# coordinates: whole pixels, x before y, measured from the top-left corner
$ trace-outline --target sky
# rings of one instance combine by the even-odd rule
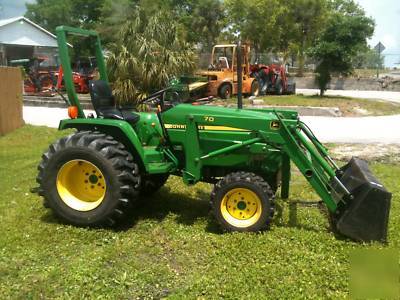
[[[382,54],[385,56],[385,66],[390,67],[396,66],[400,68],[400,64],[395,65],[400,62],[400,0],[356,0],[365,10],[367,15],[373,18],[376,22],[376,26],[374,36],[369,41],[369,43],[373,48],[380,40],[386,48]],[[22,15],[25,13],[25,2],[33,2],[36,0],[0,0],[0,19],[9,18]],[[56,1],[64,1],[62,0],[53,0]]]
[[[371,17],[375,20],[376,24],[374,36],[370,39],[369,44],[373,47],[380,41],[386,48],[382,54],[385,56],[385,65],[389,67],[395,66],[400,67],[400,64],[395,65],[400,62],[400,0],[356,0],[365,10],[367,15]]]
[[[26,11],[25,4],[26,2],[31,3],[36,1],[34,0],[0,0],[0,19],[12,18],[13,17],[24,15],[25,11]],[[57,1],[61,1],[59,0],[54,0]]]

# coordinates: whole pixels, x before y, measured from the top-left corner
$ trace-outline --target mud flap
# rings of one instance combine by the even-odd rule
[[[341,171],[338,177],[343,184],[350,192],[352,197],[345,199],[345,203],[341,202],[334,216],[334,224],[338,232],[355,240],[362,241],[376,241],[385,242],[387,238],[387,231],[391,199],[391,194],[386,189],[375,177],[369,169],[367,163],[363,160],[356,158],[352,158],[345,166],[340,169]],[[334,183],[332,187],[336,190]]]

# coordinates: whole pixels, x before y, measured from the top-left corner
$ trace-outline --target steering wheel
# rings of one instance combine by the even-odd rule
[[[172,94],[173,95],[171,100],[165,98],[166,95],[170,88],[166,88],[166,89],[161,90],[151,95],[139,102],[139,104],[146,104],[151,105],[156,107],[160,106],[161,110],[162,111],[163,111],[172,107],[180,103],[181,101],[179,93],[177,91],[173,91]]]

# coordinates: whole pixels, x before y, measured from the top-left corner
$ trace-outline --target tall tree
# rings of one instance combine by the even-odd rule
[[[73,0],[65,1],[43,0],[38,0],[34,3],[26,3],[27,11],[25,16],[51,32],[54,32],[57,26],[62,25],[67,25],[76,27],[80,27],[88,29],[93,29],[98,21],[101,14],[101,10],[104,0]],[[90,44],[86,41],[75,43],[75,38],[71,37],[70,41],[74,45],[73,54],[77,56],[85,55]]]
[[[127,22],[131,17],[137,11],[138,7],[139,1],[129,0],[104,0],[103,4],[101,8],[101,15],[97,24],[96,29],[99,33],[102,39],[103,44],[107,45],[107,44],[115,42],[118,38],[118,33],[125,22]]]
[[[356,68],[361,68],[370,69],[381,68],[384,63],[384,56],[380,55],[376,50],[368,47],[364,47],[366,48],[360,50],[357,55],[353,61],[353,67]]]
[[[98,21],[101,14],[101,10],[104,0],[73,0],[65,1],[43,0],[38,0],[34,3],[27,3],[26,5],[27,11],[25,15],[28,18],[42,26],[50,31],[54,31],[57,26],[62,25],[67,25],[88,28],[93,28],[95,23]]]
[[[284,15],[287,17],[282,19],[285,21],[279,24],[283,29],[281,41],[281,48],[294,52],[298,60],[299,70],[298,72],[300,76],[303,74],[304,68],[306,50],[310,47],[317,37],[318,35],[325,26],[326,18],[328,11],[327,0],[289,0],[287,3],[287,13]]]
[[[241,39],[252,43],[257,53],[258,53],[262,50],[275,50],[279,49],[280,29],[277,25],[277,19],[282,13],[284,9],[282,1],[276,0],[226,0],[224,2],[227,12],[226,11],[228,22],[228,30],[235,35],[240,35]]]
[[[108,60],[109,78],[112,83],[115,94],[117,98],[120,102],[126,102],[135,103],[149,94],[158,90],[164,87],[172,77],[189,72],[194,68],[193,59],[193,52],[190,46],[186,43],[180,40],[177,30],[177,25],[173,18],[166,12],[159,12],[149,18],[143,16],[141,12],[137,11],[130,21],[126,22],[122,27],[119,33],[117,42],[110,46],[111,53]]]
[[[320,94],[323,95],[327,88],[327,84],[330,82],[332,73],[336,73],[346,75],[352,71],[353,65],[353,61],[360,49],[366,46],[368,38],[372,36],[374,29],[374,21],[370,18],[366,17],[365,13],[361,7],[352,0],[332,0],[330,3],[331,11],[325,27],[316,41],[315,45],[308,52],[317,62],[316,74],[317,73],[316,79],[320,89]]]
[[[143,17],[149,18],[161,11],[167,11],[172,19],[176,21],[178,34],[188,42],[200,44],[204,49],[209,50],[216,41],[224,25],[224,10],[223,3],[219,0],[155,0],[151,1],[143,0],[105,0],[102,9],[102,14],[97,28],[105,37],[106,42],[115,40],[118,31],[124,22],[128,20],[133,11],[140,11]]]
[[[209,51],[216,42],[219,35],[225,24],[225,10],[222,1],[218,0],[172,0],[172,8],[178,15],[178,22],[182,24],[184,29],[187,41],[190,42],[200,44],[204,50]]]
[[[230,32],[240,34],[241,38],[251,42],[257,53],[268,51],[272,51],[280,53],[286,62],[291,52],[296,54],[299,58],[301,69],[304,63],[305,51],[311,44],[323,26],[324,15],[326,10],[326,0],[290,0],[286,1],[272,0],[225,0],[225,4],[227,12],[227,18],[229,22],[228,28]]]

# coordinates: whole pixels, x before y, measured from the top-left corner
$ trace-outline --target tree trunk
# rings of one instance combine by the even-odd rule
[[[301,77],[304,75],[304,65],[305,63],[304,52],[301,48],[298,55],[298,70],[297,74],[300,78]]]
[[[302,77],[304,74],[305,56],[304,50],[305,48],[305,37],[303,37],[301,43],[298,56],[299,68],[298,72],[298,76]]]
[[[283,64],[286,68],[287,63],[289,59],[289,51],[287,50],[283,50],[283,54],[282,57],[283,55],[283,59],[282,66]]]

